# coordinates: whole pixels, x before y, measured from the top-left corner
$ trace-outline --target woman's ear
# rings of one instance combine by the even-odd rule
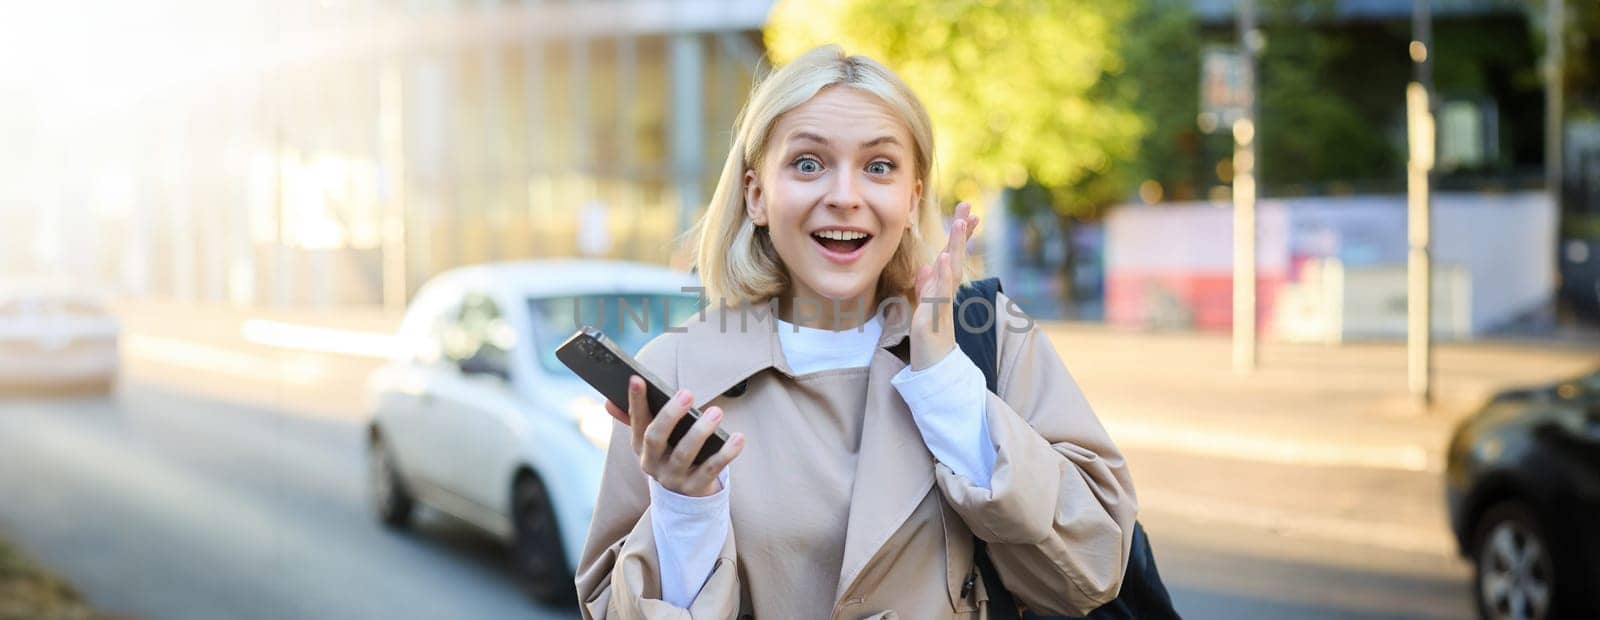
[[[745,204],[747,215],[755,226],[767,226],[767,219],[764,198],[759,182],[759,177],[754,170],[746,170],[744,177],[744,186]]]

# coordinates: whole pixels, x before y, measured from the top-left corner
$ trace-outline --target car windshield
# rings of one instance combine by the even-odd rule
[[[667,327],[681,323],[699,310],[700,298],[692,295],[672,294],[594,294],[590,295],[532,298],[528,300],[533,323],[532,330],[537,358],[545,371],[553,374],[568,375],[573,373],[555,356],[555,349],[583,325],[591,325],[598,328],[621,349],[632,355]]]

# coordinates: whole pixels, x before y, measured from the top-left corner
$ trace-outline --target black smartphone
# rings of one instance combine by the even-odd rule
[[[647,408],[653,415],[663,407],[675,392],[607,338],[599,330],[585,325],[556,349],[557,358],[622,411],[628,411],[628,385],[631,376],[637,375],[645,379]],[[730,437],[720,426],[705,442],[692,463],[698,465],[720,450]],[[668,445],[674,447],[700,417],[702,411],[692,406],[669,434]]]

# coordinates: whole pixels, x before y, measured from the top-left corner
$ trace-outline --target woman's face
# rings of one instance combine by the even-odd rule
[[[791,295],[802,298],[871,302],[880,275],[894,254],[913,220],[922,190],[914,159],[914,145],[909,131],[892,110],[872,94],[850,87],[827,87],[805,103],[781,116],[772,128],[761,169],[745,173],[746,212],[755,224],[768,226],[772,242],[790,276]]]

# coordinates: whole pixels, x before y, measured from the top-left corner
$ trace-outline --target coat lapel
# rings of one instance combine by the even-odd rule
[[[757,319],[764,316],[765,308],[751,309],[737,308],[709,310],[703,315],[695,315],[680,327],[685,333],[681,346],[694,349],[678,351],[676,386],[690,390],[697,406],[703,407],[710,401],[757,373],[768,368],[775,368],[787,375],[791,375],[783,358],[777,334],[775,318]]]
[[[891,378],[907,364],[893,352],[906,338],[908,318],[885,316],[885,332],[871,364],[866,410],[856,468],[842,566],[834,603],[844,599],[861,575],[863,569],[922,502],[934,485],[934,462],[904,402],[891,384]],[[888,306],[891,313],[901,306]]]
[[[922,502],[934,486],[934,462],[904,402],[891,383],[891,378],[908,364],[902,357],[907,349],[910,318],[903,305],[888,305],[882,318],[885,327],[869,367],[868,393],[852,490],[843,558],[835,598],[835,605],[849,593],[868,564]],[[774,322],[742,321],[739,309],[711,311],[692,318],[681,327],[688,333],[680,346],[695,348],[677,351],[679,371],[675,383],[693,392],[697,405],[702,406],[757,373],[771,367],[788,377],[794,376],[784,359]]]

